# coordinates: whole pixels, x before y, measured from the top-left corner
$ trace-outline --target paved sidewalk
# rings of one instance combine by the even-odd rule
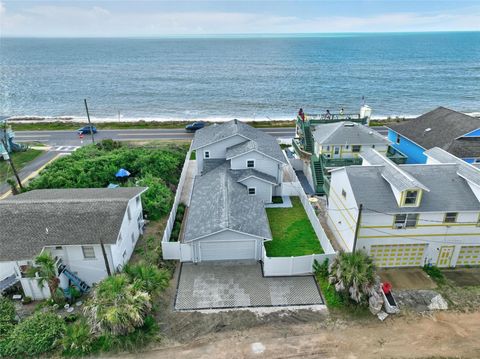
[[[290,197],[288,196],[282,196],[283,203],[273,203],[265,204],[265,208],[290,208],[292,207],[292,203]]]
[[[184,184],[181,195],[180,202],[186,204],[187,204],[191,194],[193,183],[195,177],[196,171],[196,161],[194,160],[189,160],[188,165],[187,172]]]
[[[188,263],[182,264],[175,303],[175,310],[187,310],[254,307],[317,305],[324,304],[313,276],[283,277],[263,277],[261,266],[259,263],[251,261],[225,261],[223,262],[203,262],[198,264]]]

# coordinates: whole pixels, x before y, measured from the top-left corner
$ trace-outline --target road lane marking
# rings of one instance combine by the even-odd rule
[[[51,137],[51,135],[27,135],[17,134],[20,132],[17,132],[15,138],[27,138],[44,137]]]

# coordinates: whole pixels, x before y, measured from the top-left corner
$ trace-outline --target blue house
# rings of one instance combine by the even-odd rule
[[[434,147],[439,147],[461,159],[469,163],[476,163],[480,162],[480,119],[455,111],[442,107],[438,108],[423,115],[415,119],[405,121],[388,126],[388,139],[392,142],[392,146],[408,156],[407,164],[421,164],[426,163],[427,158],[424,154],[425,151]]]

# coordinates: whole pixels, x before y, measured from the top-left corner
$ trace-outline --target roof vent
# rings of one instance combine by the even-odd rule
[[[373,131],[369,131],[369,135],[373,135]]]
[[[237,124],[238,120],[236,119],[234,119],[234,123]]]
[[[427,128],[423,131],[428,132],[429,132],[433,129],[430,128]]]

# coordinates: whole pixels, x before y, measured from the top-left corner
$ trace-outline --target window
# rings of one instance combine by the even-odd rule
[[[480,227],[480,213],[477,220],[477,227]]]
[[[247,160],[247,168],[254,168],[255,166],[255,161],[253,160]]]
[[[343,188],[342,191],[342,195],[346,200],[346,192]]]
[[[347,149],[349,149],[349,145],[345,145],[345,149],[349,150]]]
[[[135,237],[133,232],[131,235],[132,244],[133,243],[135,243]]]
[[[361,148],[361,146],[359,145],[352,145],[352,152],[358,152],[356,153],[360,152]]]
[[[399,144],[400,144],[400,138],[401,138],[399,134],[397,134],[396,139],[396,143]]]
[[[248,190],[248,194],[251,195],[255,195],[256,193],[256,188],[252,187],[249,187]]]
[[[205,159],[209,159],[210,157],[210,152],[208,151],[204,151],[204,157]]]
[[[136,204],[139,205],[140,203],[140,196],[137,196],[136,199]]]
[[[395,215],[394,226],[395,229],[410,228],[415,228],[417,224],[418,216],[418,214],[397,214],[399,215]]]
[[[55,250],[61,250],[64,248],[61,246],[57,246],[56,245]]]
[[[415,205],[417,202],[418,195],[418,191],[406,191],[405,195],[404,204],[407,205]]]
[[[444,223],[455,223],[457,219],[458,213],[454,212],[447,212],[445,215],[444,219]]]
[[[337,146],[335,146],[334,149],[334,154],[337,155],[340,153],[340,148]]]
[[[123,254],[122,256],[125,262],[127,255],[126,249],[123,253]]]
[[[372,148],[373,149],[375,149],[375,145],[373,143]]]
[[[85,259],[94,259],[96,258],[95,255],[94,247],[92,246],[82,246],[82,250],[84,258]]]
[[[330,146],[326,146],[326,151],[330,151]]]
[[[132,219],[131,215],[131,211],[129,206],[128,205],[127,210],[128,220],[131,220]]]
[[[117,241],[119,245],[122,241],[122,237],[120,233],[117,240]]]

